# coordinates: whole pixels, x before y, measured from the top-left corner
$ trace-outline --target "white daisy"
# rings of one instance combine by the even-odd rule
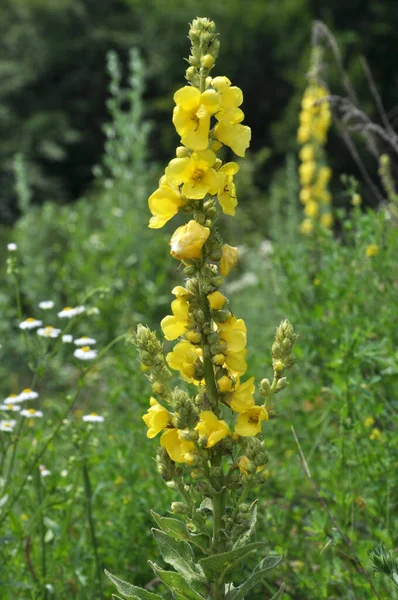
[[[104,417],[99,415],[95,413],[92,413],[88,415],[84,415],[82,418],[83,421],[88,422],[102,422],[104,421]]]
[[[50,300],[48,301],[41,301],[38,306],[42,309],[44,310],[48,310],[53,308],[54,306],[54,302]]]
[[[43,415],[42,411],[39,411],[32,408],[27,409],[21,410],[21,416],[28,418],[41,418],[44,416]]]
[[[11,394],[6,398],[4,399],[3,404],[7,405],[9,404],[13,404],[19,402],[19,396],[15,394]]]
[[[44,328],[40,328],[37,330],[37,334],[42,337],[53,338],[57,338],[61,332],[61,330],[53,327],[51,326],[45,326]]]
[[[77,346],[90,346],[96,344],[96,340],[87,336],[81,336],[83,337],[74,340],[74,344]]]
[[[42,478],[49,476],[51,473],[51,471],[47,469],[45,465],[41,465],[39,466],[41,477],[44,477]]]
[[[8,404],[1,404],[0,406],[0,410],[16,412],[21,410],[21,408],[18,404],[14,404],[10,403]]]
[[[0,431],[5,431],[12,432],[16,424],[16,420],[0,420]]]
[[[92,350],[89,346],[84,346],[81,348],[79,348],[74,351],[74,356],[79,359],[82,360],[92,360],[96,358],[97,356],[97,352],[96,350]]]
[[[15,243],[10,243],[6,245],[8,246],[7,247],[8,251],[13,252],[15,252],[17,249],[17,244]]]
[[[73,308],[71,307],[65,307],[63,310],[58,313],[58,317],[61,318],[71,318],[75,316],[84,312],[86,307],[82,306],[78,306]]]
[[[18,402],[22,402],[28,400],[32,400],[38,398],[39,394],[31,389],[29,388],[25,388],[18,396]]]
[[[65,469],[63,469],[60,473],[62,477],[67,477],[68,473],[69,472]]]
[[[73,339],[73,336],[69,334],[66,334],[62,336],[62,342],[65,343],[72,343]]]
[[[44,323],[42,321],[31,317],[30,317],[25,320],[19,324],[19,328],[23,330],[27,329],[31,329],[39,327]]]

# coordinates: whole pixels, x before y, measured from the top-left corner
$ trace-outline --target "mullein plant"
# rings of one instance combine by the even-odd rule
[[[301,187],[300,194],[300,200],[304,206],[304,217],[300,228],[302,233],[309,234],[313,232],[315,223],[319,222],[323,227],[330,228],[333,224],[333,216],[330,209],[331,201],[331,194],[327,188],[333,172],[327,164],[327,158],[325,148],[328,133],[331,123],[331,111],[328,99],[328,91],[319,81],[319,72],[321,61],[321,50],[319,46],[313,46],[310,69],[308,73],[308,84],[301,102],[300,123],[297,135],[298,142],[301,146],[299,154],[300,161],[299,174]]]
[[[246,378],[246,327],[244,321],[231,313],[227,298],[221,289],[225,278],[237,263],[238,249],[223,242],[217,224],[219,208],[227,215],[234,216],[237,203],[234,176],[240,168],[236,162],[223,163],[216,153],[227,145],[237,156],[244,157],[251,135],[250,128],[242,124],[242,91],[223,76],[211,77],[210,72],[218,55],[219,41],[213,21],[199,17],[192,22],[189,34],[192,45],[186,77],[189,83],[174,94],[173,121],[182,144],[168,165],[156,191],[148,199],[152,216],[148,227],[159,229],[178,213],[187,215],[188,222],[177,228],[170,240],[171,254],[178,261],[186,277],[184,285],[173,288],[172,314],[162,319],[161,326],[165,339],[177,343],[166,355],[155,333],[140,324],[135,337],[142,364],[152,385],[150,406],[143,419],[148,427],[147,437],[152,438],[161,433],[156,460],[158,470],[166,484],[180,494],[180,499],[171,505],[172,516],[163,517],[152,513],[158,527],[153,531],[164,562],[175,570],[168,570],[154,563],[150,563],[156,575],[172,592],[175,600],[240,600],[248,597],[253,587],[268,577],[269,571],[281,562],[282,556],[273,555],[262,558],[250,573],[242,569],[252,552],[264,552],[266,541],[254,541],[257,510],[257,502],[247,502],[250,490],[266,482],[268,457],[262,436],[262,428],[274,413],[271,403],[272,396],[288,385],[284,373],[294,362],[292,350],[296,337],[289,322],[284,320],[278,328],[272,349],[273,381],[264,378],[258,386],[259,400],[255,399],[256,386],[253,377]],[[159,600],[160,596],[125,582],[108,573],[121,595],[142,600]],[[182,387],[171,387],[172,371],[177,371],[183,383]],[[283,593],[283,584],[272,598],[280,598]]]

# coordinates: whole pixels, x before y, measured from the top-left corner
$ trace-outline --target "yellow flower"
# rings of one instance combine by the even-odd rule
[[[209,89],[202,93],[197,88],[189,86],[185,86],[177,91],[174,95],[174,100],[177,106],[173,110],[173,122],[179,135],[180,135],[182,144],[195,151],[204,150],[208,147],[208,141],[211,117],[220,109],[221,103],[220,95],[215,90]]]
[[[190,220],[187,224],[179,227],[174,233],[170,241],[171,251],[173,257],[180,260],[187,259],[197,259],[201,257],[202,248],[210,234],[210,229],[202,226],[194,220]]]
[[[150,407],[147,412],[142,418],[148,427],[147,438],[153,438],[161,431],[166,428],[170,420],[170,414],[155,398],[151,397],[150,400]]]
[[[373,417],[368,417],[364,420],[363,424],[364,422],[365,427],[369,428],[369,427],[373,426],[373,425],[375,421]]]
[[[220,263],[220,272],[223,276],[227,276],[232,269],[236,266],[238,259],[238,249],[227,244],[224,244],[222,248],[222,255]]]
[[[225,164],[218,170],[219,180],[218,200],[224,213],[233,216],[235,215],[235,208],[237,205],[236,188],[232,178],[239,170],[239,165],[233,161]]]
[[[173,315],[169,315],[163,318],[160,324],[163,332],[167,340],[173,340],[184,334],[188,326],[189,303],[188,299],[190,295],[185,288],[181,286],[177,286],[171,292],[176,295],[177,299],[172,302],[171,307]]]
[[[321,225],[327,228],[331,228],[333,224],[334,221],[332,213],[328,212],[323,214],[322,213],[320,220]]]
[[[199,414],[200,419],[198,424],[195,428],[198,432],[200,436],[204,436],[208,438],[208,441],[206,447],[211,448],[221,440],[231,433],[228,424],[223,420],[219,420],[215,414],[211,411],[204,411]]]
[[[186,199],[183,197],[178,188],[170,184],[164,175],[160,180],[159,187],[149,198],[148,202],[150,211],[153,215],[149,223],[149,227],[156,229],[163,227],[178,211],[180,207],[186,203]]]
[[[314,176],[316,168],[316,163],[313,161],[308,161],[306,162],[301,164],[299,168],[300,181],[302,185],[309,185],[311,182]]]
[[[224,375],[219,379],[217,381],[218,388],[221,393],[226,393],[231,391],[233,383],[231,379],[225,375]]]
[[[297,134],[297,141],[301,144],[308,142],[310,138],[311,134],[311,128],[303,125],[299,127]]]
[[[227,349],[225,353],[225,362],[231,370],[239,374],[243,374],[247,368],[245,357],[246,353],[245,349],[247,340],[247,330],[243,319],[237,319],[236,317],[232,317],[223,323],[218,324],[218,332],[221,340],[227,343]]]
[[[379,441],[381,438],[381,433],[379,429],[375,428],[374,428],[371,433],[369,439],[373,441]]]
[[[377,244],[373,243],[366,248],[366,256],[368,257],[372,257],[376,256],[379,252],[379,247]]]
[[[189,382],[194,382],[195,364],[198,359],[201,355],[201,350],[185,340],[183,340],[175,345],[172,351],[166,355],[166,360],[170,368],[180,371],[182,377]]]
[[[229,404],[232,410],[236,412],[244,412],[246,411],[255,404],[254,395],[255,388],[254,381],[254,377],[252,377],[242,384],[238,384],[238,385],[232,393],[228,395]]]
[[[305,206],[304,210],[304,214],[308,217],[314,218],[318,216],[319,212],[319,206],[317,202],[313,201],[309,201]]]
[[[190,157],[176,158],[171,160],[165,171],[168,181],[173,185],[178,186],[182,184],[182,192],[188,199],[203,199],[207,194],[216,195],[219,190],[219,178],[216,172],[212,167],[215,165],[217,158],[215,154],[212,150],[208,149],[198,152],[194,152]]]
[[[241,157],[245,157],[245,150],[249,147],[251,138],[251,131],[250,127],[242,125],[238,123],[231,123],[226,120],[221,120],[214,129],[214,134],[217,139],[225,145],[231,148],[235,154]]]
[[[212,310],[221,310],[225,304],[226,300],[226,298],[222,293],[217,290],[207,296],[208,301],[210,306]]]
[[[248,468],[250,463],[250,461],[247,456],[241,456],[238,461],[238,465],[239,469],[242,474],[247,475],[249,474]],[[256,468],[256,473],[258,473],[265,469],[265,465],[261,465]]]
[[[304,204],[311,201],[312,197],[312,189],[309,187],[303,187],[300,191],[299,197],[301,202]]]
[[[300,160],[303,162],[309,161],[313,161],[315,157],[313,146],[310,144],[305,144],[307,145],[303,146],[299,153]]]
[[[301,233],[308,235],[312,233],[314,228],[313,221],[309,218],[307,218],[303,220],[300,226],[300,229]]]
[[[227,77],[219,76],[212,79],[211,85],[221,94],[221,108],[215,115],[216,119],[220,121],[222,120],[226,120],[233,124],[240,123],[244,118],[244,114],[242,110],[238,108],[243,103],[243,94],[241,89],[235,86],[231,86],[231,82]]]
[[[186,462],[187,464],[191,464],[195,447],[194,443],[190,441],[186,441],[180,438],[180,431],[177,429],[171,428],[173,429],[167,429],[162,435],[160,439],[160,445],[165,448],[171,460],[179,463]]]
[[[322,185],[324,185],[329,182],[332,176],[332,171],[330,167],[326,166],[322,166],[319,170],[318,175],[318,182]]]
[[[238,415],[237,422],[235,428],[235,432],[241,436],[246,437],[250,436],[254,436],[261,432],[262,422],[268,420],[268,414],[266,409],[262,406],[254,405],[245,412],[243,412]]]

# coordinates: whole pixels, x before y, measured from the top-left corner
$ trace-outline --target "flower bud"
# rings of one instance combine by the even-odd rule
[[[182,502],[172,502],[171,505],[171,511],[175,514],[188,514],[189,512],[189,508]]]
[[[194,344],[198,344],[201,342],[202,336],[200,332],[194,330],[190,330],[186,332],[185,336],[188,341]]]
[[[180,146],[176,148],[176,157],[179,158],[184,158],[189,156],[189,152],[187,148],[184,146]]]
[[[229,310],[219,310],[221,311],[216,311],[212,312],[212,316],[213,320],[217,323],[222,323],[226,321],[231,318],[232,314]]]
[[[202,56],[201,61],[201,65],[206,69],[211,69],[214,65],[215,61],[214,57],[210,54],[205,54],[207,55]]]
[[[225,362],[225,356],[222,354],[221,353],[214,355],[212,358],[213,363],[217,365],[222,366]]]
[[[164,393],[165,389],[162,383],[155,381],[152,385],[152,389],[155,394],[161,395]]]

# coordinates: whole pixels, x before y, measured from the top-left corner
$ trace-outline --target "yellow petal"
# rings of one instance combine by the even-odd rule
[[[201,104],[205,106],[210,115],[214,114],[220,109],[221,103],[221,98],[218,92],[211,89],[209,89],[202,93],[200,101],[201,101]]]
[[[227,276],[232,268],[236,266],[238,258],[238,249],[227,244],[224,244],[222,248],[222,255],[220,263],[220,272],[223,276]]]
[[[176,158],[171,160],[165,170],[166,176],[170,183],[174,185],[179,185],[185,181],[187,181],[193,172],[194,166],[190,158],[186,157],[187,158]]]
[[[194,220],[191,220],[185,225],[178,228],[173,235],[170,241],[171,249],[171,253],[175,258],[180,259],[200,258],[203,246],[210,234],[210,229],[202,226]]]
[[[229,89],[225,90],[222,94],[222,107],[225,109],[238,107],[242,104],[243,100],[243,94],[241,89],[235,86],[231,86]]]
[[[244,157],[246,149],[249,147],[251,136],[251,131],[249,127],[238,124],[232,124],[225,120],[221,120],[216,126],[214,131],[215,135],[219,141],[228,146],[239,156]]]
[[[223,93],[231,86],[231,82],[227,77],[223,76],[219,76],[212,79],[211,84],[218,92]]]
[[[200,103],[201,93],[197,88],[190,86],[184,86],[184,87],[176,91],[173,98],[175,103],[180,106],[186,111],[191,111],[198,107]]]
[[[187,323],[178,319],[176,316],[168,315],[162,319],[160,325],[166,339],[171,340],[177,339],[179,336],[183,335],[187,328]]]

